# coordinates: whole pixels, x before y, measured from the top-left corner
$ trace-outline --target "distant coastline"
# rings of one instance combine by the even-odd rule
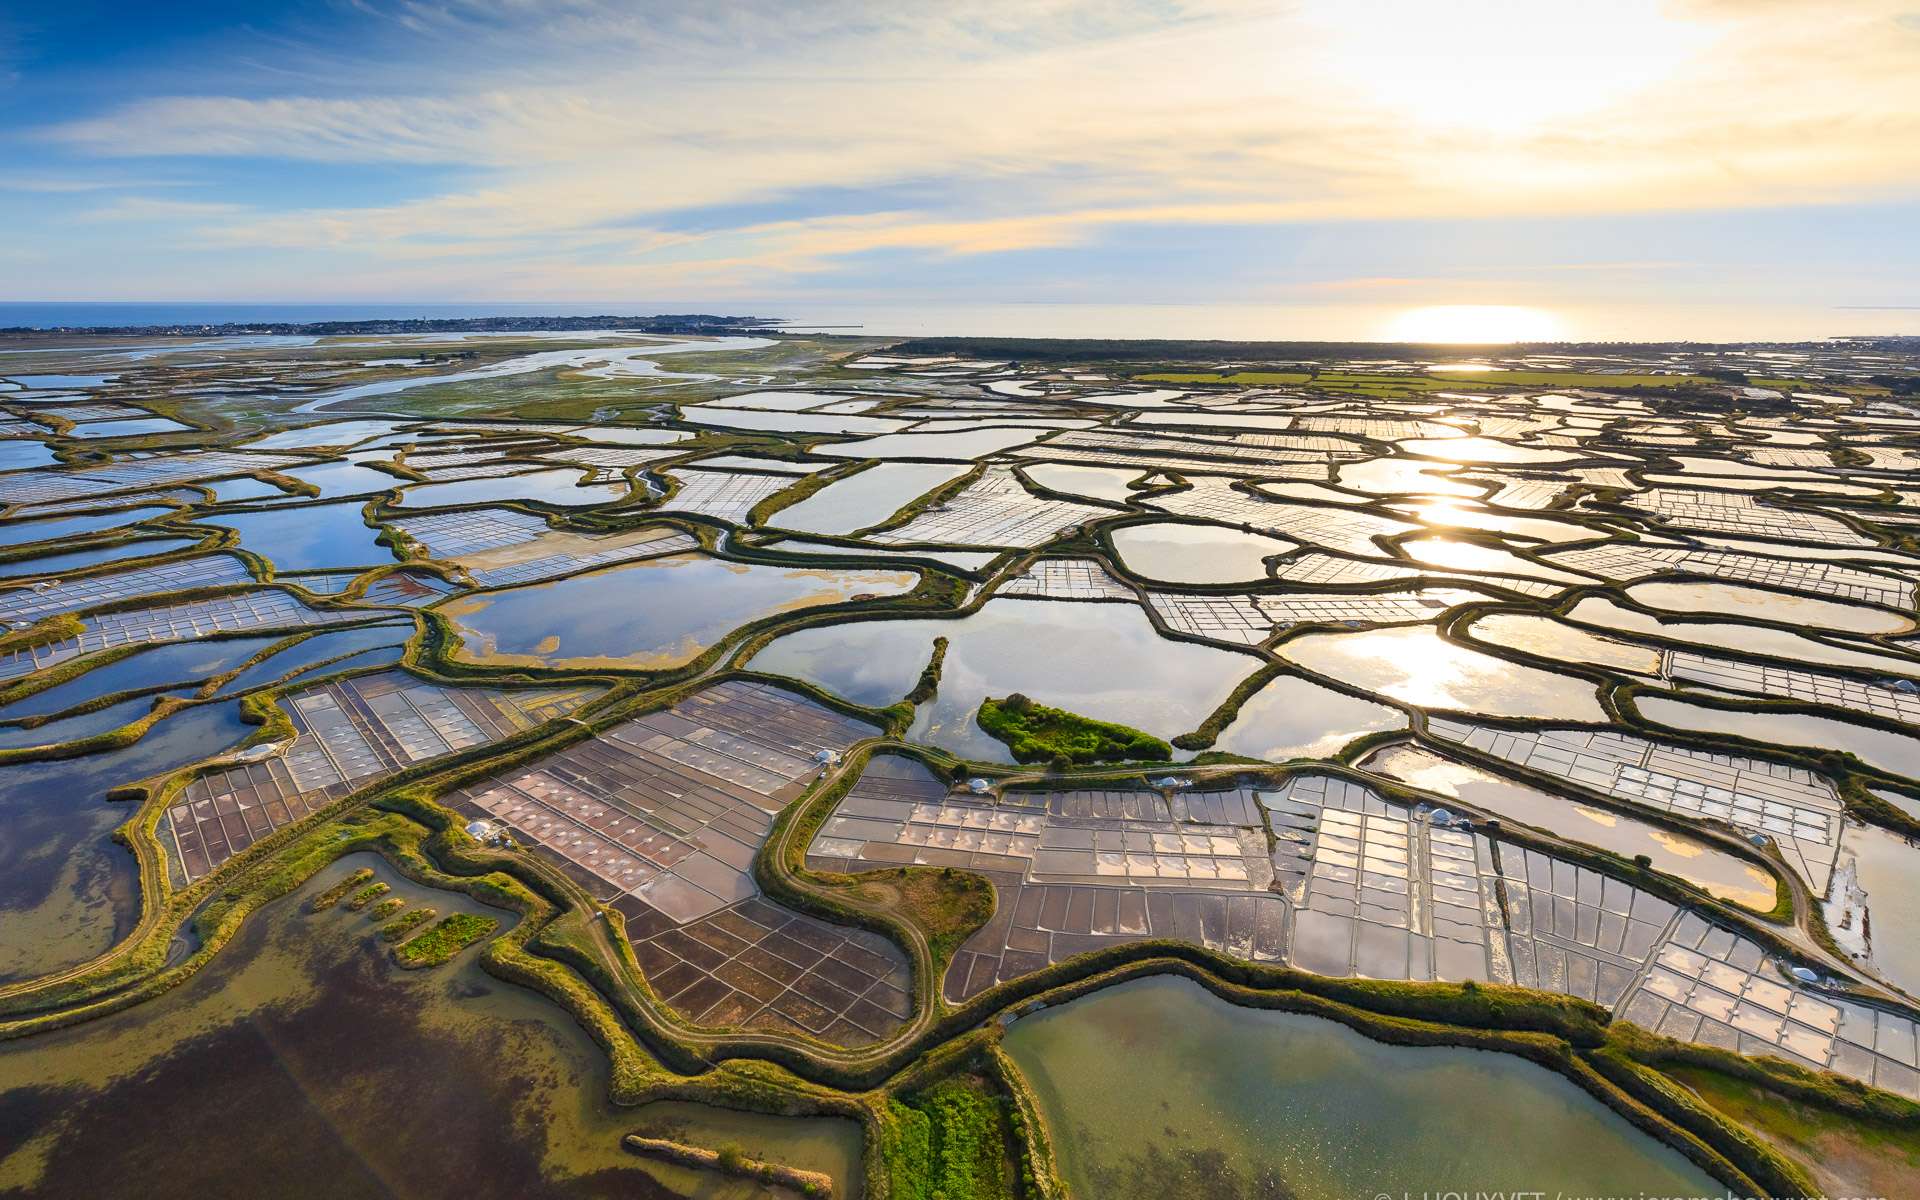
[[[169,322],[145,324],[36,324],[0,325],[0,335],[169,336],[209,337],[252,336],[340,336],[502,332],[541,332],[612,331],[675,334],[728,333],[777,328],[782,322],[778,318],[700,314],[661,314],[650,316],[602,315],[494,315],[478,317],[380,317],[315,321],[277,321]]]
[[[1384,338],[1311,336],[1317,323],[1297,321],[1286,311],[1029,303],[945,308],[801,304],[750,300],[726,302],[737,310],[783,312],[779,317],[690,312],[669,302],[381,303],[0,301],[0,338],[18,341],[56,337],[305,337],[506,333],[630,332],[669,335],[729,334],[844,335],[902,341],[903,352],[1007,356],[1024,360],[1133,358],[1199,351],[1219,355],[1372,356],[1389,347],[1455,355],[1652,351],[1696,352],[1713,348],[1762,347],[1790,351],[1830,350],[1837,344],[1908,353],[1920,338],[1911,333],[1861,331],[1821,337],[1808,328],[1766,330],[1745,338],[1688,337],[1680,329],[1627,329],[1621,337],[1569,337],[1557,341],[1429,344]]]

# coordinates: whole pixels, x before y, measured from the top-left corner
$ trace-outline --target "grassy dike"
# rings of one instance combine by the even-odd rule
[[[613,1098],[625,1104],[669,1096],[762,1111],[850,1116],[866,1126],[868,1196],[923,1196],[936,1181],[952,1196],[1013,1194],[1058,1195],[1044,1123],[994,1043],[993,1018],[1037,999],[1048,1003],[1145,974],[1182,973],[1235,1003],[1318,1013],[1390,1042],[1475,1046],[1518,1054],[1561,1072],[1738,1189],[1803,1195],[1804,1175],[1665,1079],[1659,1064],[1702,1048],[1649,1049],[1630,1026],[1609,1026],[1606,1012],[1572,999],[1507,988],[1330,980],[1283,968],[1246,964],[1185,944],[1146,942],[1085,955],[997,988],[949,1012],[937,997],[950,951],[991,914],[992,889],[971,873],[914,868],[855,876],[822,875],[804,869],[804,847],[857,777],[851,770],[781,813],[762,887],[782,902],[837,922],[872,927],[903,944],[939,1011],[902,1039],[859,1053],[729,1031],[701,1038],[631,994],[647,985],[637,969],[611,973],[597,953],[606,925],[527,858],[477,848],[432,799],[451,783],[542,755],[592,730],[542,730],[397,776],[279,836],[202,887],[162,892],[162,911],[128,957],[69,989],[42,992],[17,1009],[0,1000],[0,1036],[19,1036],[123,1008],[178,984],[212,957],[248,915],[348,852],[374,849],[418,882],[467,893],[519,918],[486,942],[481,962],[495,976],[534,988],[565,1006],[614,1061]],[[1798,1088],[1854,1121],[1889,1111],[1892,1097],[1811,1072],[1802,1081],[1756,1066],[1772,1089]],[[664,704],[732,673],[697,679],[688,671],[666,687],[629,677],[592,706],[597,727]],[[583,682],[580,672],[518,672],[507,678],[452,663],[431,630],[408,651],[411,668],[446,682]],[[995,1180],[983,1150],[988,1109],[1000,1105],[1019,1173]],[[176,967],[163,966],[167,932],[189,918],[201,936],[201,948]],[[789,622],[736,632],[713,650],[715,664],[725,651],[797,626]],[[874,618],[956,602],[945,586],[928,589],[919,606],[875,606]],[[248,700],[273,738],[292,730],[265,695]],[[147,840],[176,778],[142,805]],[[845,712],[858,707],[779,679]],[[856,714],[888,724],[889,713],[859,708]],[[821,612],[818,620],[846,619],[846,612]]]
[[[1510,1050],[1525,1043],[1489,1043],[1486,1037],[1511,1038],[1513,1028],[1537,1027],[1556,1044],[1595,1046],[1604,1043],[1605,1012],[1577,1001],[1511,989],[1478,988],[1324,980],[1286,969],[1254,968],[1181,944],[1153,944],[1120,948],[1120,955],[1094,955],[1050,970],[1015,987],[1004,987],[936,1026],[904,1053],[887,1056],[909,1068],[1024,995],[1037,994],[1058,978],[1102,965],[1096,960],[1141,954],[1178,955],[1146,959],[1115,974],[1091,973],[1075,992],[1140,974],[1177,969],[1215,980],[1237,1002],[1266,1003],[1259,987],[1232,979],[1237,974],[1259,985],[1284,980],[1315,990],[1306,1010],[1328,1012],[1328,1005],[1352,1009],[1351,1022],[1385,1008],[1385,1022],[1416,1020],[1393,1011],[1445,1016],[1465,1025],[1422,1030],[1421,1043],[1471,1044]],[[767,1111],[795,1111],[796,1096],[813,1096],[812,1089],[771,1063],[731,1061],[705,1077],[722,1086],[715,1092],[681,1083],[671,1085],[669,1094]],[[870,1105],[861,1105],[885,1165],[888,1146],[897,1154],[910,1153],[917,1140],[905,1127],[914,1123],[897,1112],[876,1113]],[[891,1182],[892,1168],[882,1173],[870,1163],[875,1195],[898,1194],[877,1189],[882,1177]],[[1529,1057],[1546,1058],[1550,1066],[1565,1060],[1565,1052],[1544,1054],[1528,1049]],[[1227,978],[1214,977],[1200,962],[1221,967]],[[832,804],[816,806],[823,816]],[[821,796],[836,800],[830,789]],[[1657,1124],[1638,1114],[1643,1123]]]
[[[84,631],[84,624],[72,613],[59,613],[42,618],[26,628],[10,631],[0,636],[0,653],[10,654],[50,645],[77,637]]]
[[[519,913],[520,920],[488,942],[481,961],[490,974],[537,989],[566,1007],[611,1056],[614,1100],[634,1104],[660,1098],[689,1099],[764,1112],[853,1116],[868,1128],[867,1179],[870,1197],[927,1195],[911,1186],[932,1147],[978,1144],[978,1104],[953,1098],[935,1104],[925,1099],[942,1070],[978,1048],[971,1040],[993,1035],[990,1027],[969,1033],[945,1023],[912,1049],[896,1079],[857,1093],[807,1081],[770,1062],[734,1060],[694,1076],[671,1071],[646,1051],[598,992],[556,962],[528,949],[540,927],[579,915],[565,912],[513,877],[498,872],[450,876],[426,855],[430,848],[456,869],[484,870],[495,857],[453,830],[428,836],[421,826],[387,811],[314,832],[243,893],[229,896],[201,916],[200,925],[207,942],[195,956],[144,991],[151,995],[191,975],[260,904],[284,894],[343,853],[376,849],[410,878]],[[1130,978],[1169,972],[1183,973],[1238,1004],[1295,1009],[1332,1017],[1374,1036],[1401,1043],[1469,1045],[1517,1053],[1562,1071],[1739,1188],[1757,1182],[1705,1139],[1687,1135],[1638,1103],[1627,1104],[1578,1065],[1579,1050],[1606,1045],[1605,1012],[1583,1002],[1509,989],[1324,980],[1282,968],[1257,969],[1243,963],[1238,974],[1289,980],[1318,989],[1263,989],[1210,970],[1192,958],[1219,958],[1190,946],[1148,943],[1144,948],[1155,956],[1096,972],[1048,991],[1045,979],[1024,980],[1026,997],[1049,1005]],[[1030,1157],[1020,1178],[1051,1178],[1045,1128],[1015,1092],[1020,1127],[1009,1126]],[[0,1033],[11,1037],[83,1018],[70,1014],[8,1024]],[[968,1005],[974,1027],[1005,1007],[1010,991],[987,1005]],[[334,888],[343,896],[365,878],[351,874]],[[950,1129],[935,1142],[933,1110]],[[917,1119],[900,1110],[920,1111],[930,1127],[923,1139]],[[144,997],[125,995],[109,1001],[109,1011]],[[1466,1024],[1435,1024],[1429,1017],[1453,1018]],[[1017,1193],[976,1190],[977,1196]]]

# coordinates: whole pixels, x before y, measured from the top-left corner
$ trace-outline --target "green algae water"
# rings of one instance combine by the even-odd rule
[[[139,913],[137,861],[112,835],[135,811],[129,806],[106,801],[111,788],[180,768],[239,744],[256,728],[242,722],[236,702],[196,705],[161,720],[132,745],[75,758],[19,762],[0,768],[0,877],[0,983],[10,983],[78,965],[107,950],[132,930]]]
[[[1030,1082],[1054,1139],[1060,1166],[1073,1195],[1114,1200],[1205,1197],[1210,1200],[1354,1200],[1383,1194],[1542,1190],[1592,1196],[1716,1196],[1725,1189],[1671,1149],[1642,1133],[1565,1079],[1520,1058],[1472,1049],[1387,1046],[1320,1017],[1236,1008],[1181,977],[1155,977],[1107,989],[1012,1024],[1004,1045]]]
[[[183,986],[132,1009],[64,1030],[0,1044],[0,1193],[54,1196],[142,1195],[150,1200],[222,1196],[353,1197],[710,1197],[737,1200],[769,1194],[758,1185],[651,1163],[622,1149],[624,1133],[665,1123],[693,1145],[726,1146],[835,1176],[837,1196],[856,1195],[862,1133],[852,1121],[742,1115],[683,1103],[666,1112],[615,1108],[607,1099],[608,1069],[600,1048],[554,1003],[484,974],[474,947],[443,968],[409,972],[395,967],[368,911],[308,912],[307,899],[359,867],[370,866],[406,905],[513,918],[464,897],[411,883],[373,855],[360,854],[323,868],[307,885],[256,914],[210,964]]]

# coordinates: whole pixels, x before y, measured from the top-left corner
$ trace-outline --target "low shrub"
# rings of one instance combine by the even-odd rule
[[[345,901],[344,906],[348,911],[360,911],[392,889],[386,882],[375,882],[367,885],[354,893],[351,898]]]
[[[1054,762],[1063,757],[1067,766],[1104,761],[1168,761],[1172,750],[1165,741],[1124,725],[1096,720],[1040,704],[1017,692],[999,701],[990,697],[983,700],[975,720],[981,728],[1008,746],[1018,762]]]
[[[430,907],[421,907],[410,910],[394,919],[382,927],[380,934],[383,940],[390,942],[398,942],[436,915],[436,910]]]
[[[494,931],[500,925],[497,918],[476,914],[456,913],[442,919],[424,932],[398,946],[394,951],[395,960],[404,968],[420,968],[440,965],[450,960],[461,951]]]
[[[352,872],[314,897],[309,906],[311,912],[325,911],[338,905],[350,892],[366,884],[373,879],[374,873],[370,868],[361,868]]]

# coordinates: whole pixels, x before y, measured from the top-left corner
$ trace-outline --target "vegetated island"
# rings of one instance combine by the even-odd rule
[[[1110,761],[1169,761],[1172,749],[1165,741],[1125,725],[1092,719],[1064,710],[1039,704],[1023,694],[1016,692],[1002,699],[984,698],[975,719],[983,730],[1008,745],[1017,762],[1065,761],[1065,765]]]
[[[418,968],[437,966],[449,961],[459,952],[492,932],[500,925],[496,918],[477,914],[456,913],[443,918],[424,932],[401,944],[392,952],[395,960],[401,967]]]

